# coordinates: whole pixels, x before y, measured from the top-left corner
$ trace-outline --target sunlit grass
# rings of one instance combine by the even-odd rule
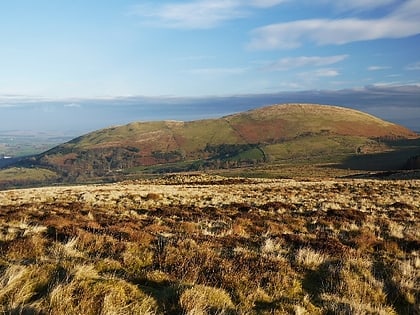
[[[193,176],[174,176],[148,181],[134,181],[115,184],[0,191],[0,313],[11,314],[305,314],[413,314],[419,311],[420,227],[419,181],[324,180],[320,181],[227,178],[197,174]]]

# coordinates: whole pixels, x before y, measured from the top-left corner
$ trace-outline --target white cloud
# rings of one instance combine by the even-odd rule
[[[401,82],[395,81],[393,82],[376,82],[371,85],[373,87],[383,88],[384,86],[384,88],[397,86],[401,86]]]
[[[420,70],[420,61],[413,63],[406,66],[405,69],[408,70],[412,71],[416,70]]]
[[[385,17],[374,19],[345,18],[343,19],[315,19],[301,20],[283,23],[273,24],[258,28],[252,31],[252,38],[248,46],[253,49],[289,49],[296,48],[302,45],[307,41],[312,42],[318,45],[339,44],[344,44],[357,41],[362,41],[379,39],[384,38],[401,38],[410,36],[420,34],[420,0],[410,0],[405,2],[393,12]]]
[[[329,56],[325,57],[317,56],[305,56],[295,57],[283,58],[264,67],[264,70],[273,71],[283,71],[288,70],[294,68],[309,66],[325,66],[334,64],[344,60],[349,56],[347,55],[336,55],[334,56]]]
[[[386,66],[370,66],[366,69],[368,69],[368,71],[378,71],[390,69],[392,67]]]
[[[251,14],[250,8],[268,8],[279,4],[288,0],[200,0],[183,3],[160,4],[152,3],[133,6],[130,13],[148,19],[151,24],[155,26],[185,29],[208,29],[218,26],[226,21],[247,17]]]
[[[51,101],[51,98],[44,97],[38,96],[27,95],[9,94],[0,94],[0,104],[26,104],[31,103],[46,102]]]
[[[312,72],[307,73],[316,77],[334,77],[339,75],[339,73],[337,70],[333,69],[319,69]]]
[[[320,69],[315,71],[314,70],[314,75],[318,77],[335,77],[341,74],[336,70],[332,69]]]
[[[419,21],[420,19],[420,0],[407,0],[399,7],[398,8],[392,15],[394,18],[404,20],[404,19],[415,20]]]

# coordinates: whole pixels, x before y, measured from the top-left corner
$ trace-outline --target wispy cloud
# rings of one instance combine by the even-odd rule
[[[317,67],[320,66],[326,66],[334,64],[344,60],[344,59],[348,58],[348,55],[335,55],[333,56],[328,56],[324,57],[320,56],[309,56],[291,57],[283,58],[277,61],[271,63],[265,66],[262,70],[271,71],[284,71],[295,68],[311,66]]]
[[[334,0],[321,0],[322,2],[330,4],[336,7],[338,10],[343,11],[353,10],[362,11],[370,10],[375,9],[396,3],[399,1],[397,0],[342,0],[338,1]]]
[[[250,6],[252,6],[260,8],[267,8],[275,6],[283,3],[288,1],[290,0],[250,0],[248,1],[243,1],[242,0],[243,4],[247,4]]]
[[[46,102],[47,102],[51,100],[51,98],[38,96],[28,95],[8,94],[0,94],[0,104],[6,104],[10,105],[26,103],[25,104],[31,103]]]
[[[154,26],[161,27],[188,29],[207,29],[216,27],[227,21],[243,18],[249,16],[252,8],[267,8],[275,6],[288,0],[200,0],[181,3],[172,3],[162,4],[152,3],[137,5],[131,8],[130,13],[144,18],[147,23]]]
[[[345,19],[317,19],[299,20],[290,22],[274,24],[269,25],[253,30],[251,34],[252,38],[249,44],[250,48],[259,50],[280,49],[291,49],[299,47],[306,42],[316,43],[317,45],[342,44],[358,41],[374,40],[384,38],[401,38],[410,36],[420,34],[420,0],[408,0],[401,5],[391,13],[384,17],[375,19],[343,18]]]
[[[319,77],[334,77],[339,75],[340,74],[337,70],[333,69],[319,69],[314,72],[315,75]]]
[[[392,68],[388,66],[370,66],[366,69],[369,71],[378,71],[390,69]]]
[[[420,70],[420,61],[413,63],[406,66],[405,69],[408,70],[412,71],[416,70]]]
[[[340,74],[336,69],[322,68],[323,69],[318,69],[311,71],[303,72],[299,74],[301,76],[306,78],[317,77],[335,77],[339,75]]]

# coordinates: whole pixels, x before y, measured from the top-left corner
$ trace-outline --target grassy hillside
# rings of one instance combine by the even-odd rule
[[[24,161],[17,166],[45,168],[61,175],[61,180],[67,182],[83,181],[101,178],[119,178],[124,174],[181,171],[190,171],[246,167],[264,164],[273,165],[280,163],[296,164],[305,161],[309,163],[343,163],[347,165],[360,165],[364,162],[354,163],[352,158],[357,155],[376,157],[372,154],[403,150],[405,155],[399,154],[400,159],[390,164],[380,159],[375,169],[387,168],[391,164],[395,168],[401,168],[411,156],[419,155],[407,150],[405,146],[399,146],[398,141],[415,138],[419,136],[404,128],[358,111],[334,106],[299,104],[270,106],[216,119],[185,122],[169,121],[137,122],[122,126],[108,128],[93,132],[56,147],[36,157]]]
[[[259,314],[418,314],[420,302],[420,204],[418,198],[420,181],[339,180],[335,181],[256,180],[198,175],[192,176],[172,176],[157,180],[104,185],[54,187],[0,191],[0,314],[87,314]]]
[[[324,132],[339,135],[360,136],[372,138],[385,137],[411,137],[414,133],[402,127],[382,120],[362,112],[342,107],[321,105],[305,104],[290,104],[278,106],[278,105],[266,107],[227,117],[231,124],[238,129],[243,137],[249,139],[249,142],[255,141],[256,138],[269,140],[279,138],[288,139],[307,134]]]
[[[0,188],[4,187],[19,186],[23,186],[33,184],[43,184],[45,185],[54,182],[59,179],[59,175],[56,173],[50,170],[39,168],[21,168],[11,167],[13,168],[0,169]]]

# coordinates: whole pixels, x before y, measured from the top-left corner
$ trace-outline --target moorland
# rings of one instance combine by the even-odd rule
[[[128,181],[110,184],[32,188],[0,191],[0,313],[9,314],[418,314],[420,302],[420,225],[419,180],[296,180],[231,178],[198,174],[178,174],[151,180]]]

